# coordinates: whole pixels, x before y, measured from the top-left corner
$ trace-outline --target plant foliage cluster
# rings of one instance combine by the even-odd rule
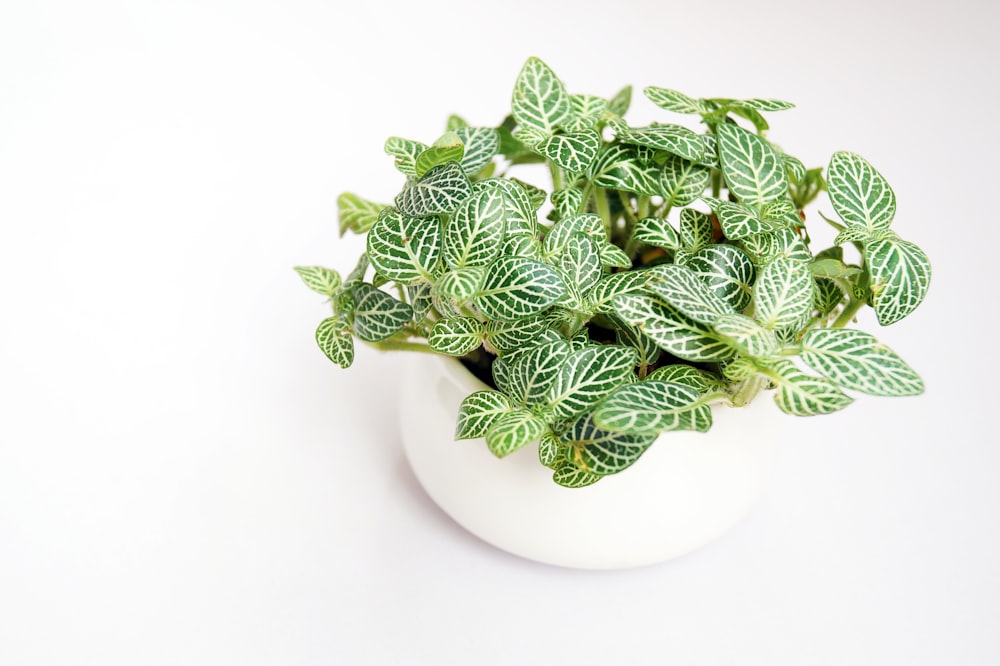
[[[355,338],[383,349],[411,349],[459,357],[486,370],[494,389],[475,392],[461,404],[456,437],[481,438],[500,457],[537,441],[540,460],[560,485],[579,488],[629,467],[665,430],[709,430],[714,402],[744,405],[762,390],[772,390],[778,407],[792,415],[827,414],[851,403],[847,391],[892,397],[922,393],[922,379],[896,354],[865,332],[846,328],[861,307],[871,306],[883,326],[909,315],[925,298],[931,272],[926,254],[891,228],[897,203],[888,182],[866,160],[850,152],[835,152],[826,169],[810,168],[765,138],[767,115],[793,106],[774,99],[695,99],[667,88],[649,87],[642,91],[656,106],[701,126],[701,133],[672,122],[632,128],[624,118],[633,92],[628,86],[611,98],[571,93],[544,62],[531,57],[515,80],[511,113],[499,127],[474,127],[452,115],[442,136],[430,145],[393,136],[384,146],[407,181],[391,205],[377,204],[348,193],[338,198],[340,231],[367,235],[367,250],[348,276],[317,266],[296,268],[308,287],[331,299],[333,314],[320,323],[315,338],[326,356],[344,368],[352,364]],[[837,219],[823,218],[840,232],[833,246],[813,254],[803,209],[825,190]],[[549,191],[509,175],[519,164],[547,164],[553,185]],[[845,260],[845,245],[858,260]]]

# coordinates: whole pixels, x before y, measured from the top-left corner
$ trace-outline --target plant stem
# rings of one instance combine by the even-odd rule
[[[744,406],[754,399],[758,393],[766,387],[769,381],[765,375],[761,374],[757,374],[738,383],[731,399],[734,406]]]
[[[637,216],[641,219],[649,216],[650,201],[650,197],[647,195],[640,195],[638,199],[638,207]]]
[[[606,190],[597,187],[594,194],[597,211],[603,221],[609,241],[612,237],[613,227],[608,199]]]
[[[865,303],[863,300],[852,298],[848,305],[844,309],[830,327],[841,328],[851,322],[858,311]]]
[[[548,164],[552,180],[553,188],[554,190],[563,189],[563,180],[561,170],[555,163],[549,161]]]

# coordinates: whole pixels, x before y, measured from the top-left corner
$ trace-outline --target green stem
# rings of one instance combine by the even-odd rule
[[[738,383],[731,399],[734,406],[744,406],[754,399],[758,393],[766,387],[769,382],[768,377],[762,374],[757,374]]]
[[[638,199],[638,217],[641,219],[649,216],[650,201],[650,197],[647,195],[640,195]]]
[[[721,186],[722,180],[721,173],[718,169],[713,169],[711,173],[711,179],[712,195],[714,198],[718,198],[721,192]]]
[[[611,217],[610,208],[607,196],[607,191],[603,189],[597,188],[594,192],[595,201],[597,212],[601,217],[604,223],[606,233],[609,240],[612,238],[613,224]]]
[[[591,181],[587,181],[583,191],[582,201],[581,205],[581,209],[578,213],[586,213],[588,208],[589,200],[593,190],[593,184]]]
[[[865,303],[863,300],[852,298],[848,305],[844,309],[830,327],[841,328],[851,322],[858,311]]]
[[[563,179],[560,167],[551,161],[548,164],[552,180],[554,190],[558,190],[563,188]]]

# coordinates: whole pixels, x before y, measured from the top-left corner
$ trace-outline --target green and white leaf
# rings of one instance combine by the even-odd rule
[[[667,219],[658,217],[647,217],[637,220],[633,232],[633,240],[657,247],[673,250],[680,249],[681,241],[677,231],[672,226]]]
[[[571,120],[573,114],[569,97],[563,84],[549,67],[538,58],[530,57],[516,79],[512,100],[512,111],[517,124],[524,128],[533,128],[547,134],[552,134],[555,130]]]
[[[659,188],[657,184],[659,172],[655,167],[645,165],[639,159],[635,148],[625,144],[612,144],[603,147],[588,172],[595,187],[620,190],[627,192],[651,195],[656,195]]]
[[[564,295],[565,287],[557,271],[544,263],[521,257],[500,257],[488,266],[487,275],[475,299],[475,304],[487,318],[499,320],[508,320],[522,319],[542,312]]]
[[[814,300],[813,287],[814,282],[808,264],[779,257],[767,264],[759,273],[754,289],[754,316],[765,328],[772,330],[799,327],[812,313]]]
[[[570,103],[573,114],[573,120],[566,125],[565,129],[570,132],[575,132],[594,128],[600,120],[603,115],[608,112],[608,100],[598,96],[581,94],[572,94],[570,98]]]
[[[811,330],[802,339],[801,359],[806,365],[843,388],[881,396],[902,396],[917,395],[923,392],[925,386],[918,374],[894,352],[868,333],[849,329],[828,328]]]
[[[865,160],[856,154],[845,152],[837,152],[832,157],[828,168],[827,183],[830,200],[839,217],[849,226],[861,227],[871,232],[888,229],[896,213],[896,202],[894,193],[885,178]]]
[[[320,266],[298,266],[293,268],[300,277],[305,285],[315,292],[322,295],[331,296],[339,289],[342,283],[340,275],[336,271]]]
[[[592,485],[601,479],[602,475],[589,472],[579,469],[576,465],[569,461],[563,460],[554,468],[553,481],[559,485],[568,488],[580,488]]]
[[[508,234],[500,254],[508,256],[516,256],[540,261],[545,259],[541,243],[536,238],[522,234],[516,234],[512,235]]]
[[[797,183],[803,180],[807,175],[807,169],[802,161],[788,154],[780,153],[780,156],[785,168],[786,172],[793,182]]]
[[[397,195],[395,202],[400,211],[407,215],[418,216],[426,216],[440,214],[451,214],[472,192],[471,184],[458,162],[449,162],[430,169],[420,180]]]
[[[740,314],[730,314],[719,318],[714,322],[713,327],[717,333],[729,339],[733,347],[743,355],[755,358],[769,358],[778,352],[780,345],[779,341],[774,332],[765,328],[752,319]]]
[[[517,404],[524,407],[546,403],[550,389],[556,380],[562,367],[568,360],[572,352],[570,345],[565,339],[560,338],[553,341],[535,345],[512,355],[506,363],[502,358],[494,362],[494,379],[502,390]],[[497,376],[498,363],[502,379]]]
[[[665,202],[669,207],[684,206],[688,205],[701,196],[710,183],[711,172],[709,168],[674,155],[668,155],[660,169],[658,181],[659,189],[658,194],[664,198]]]
[[[630,378],[637,363],[637,355],[634,349],[628,347],[613,345],[599,345],[586,347],[572,352],[560,369],[559,373],[548,394],[547,401],[553,408],[556,417],[565,418],[584,412]]]
[[[815,293],[814,304],[816,309],[821,316],[830,314],[846,300],[846,293],[835,280],[825,278],[815,278]]]
[[[719,125],[716,130],[722,173],[729,189],[741,202],[758,208],[771,201],[788,197],[788,183],[780,155],[766,140],[734,124],[725,123]]]
[[[350,329],[340,317],[335,316],[324,319],[318,326],[315,333],[315,338],[318,346],[331,361],[343,368],[348,368],[354,361],[354,343]]]
[[[386,206],[368,201],[352,193],[342,193],[337,200],[339,232],[342,237],[349,230],[359,234],[366,233],[377,220],[380,212]]]
[[[648,270],[628,271],[610,274],[603,277],[589,294],[590,301],[595,308],[601,311],[610,311],[610,308],[605,308],[617,295],[644,291],[651,282],[658,279],[656,275]]]
[[[473,195],[485,191],[498,191],[503,193],[506,199],[507,235],[521,234],[534,237],[538,227],[535,209],[525,188],[517,181],[505,178],[491,178],[473,183]]]
[[[436,352],[452,356],[463,356],[477,348],[481,345],[484,336],[483,325],[477,320],[470,317],[457,317],[453,318],[442,318],[436,322],[428,338],[428,344]]]
[[[485,267],[469,267],[446,272],[433,284],[433,295],[446,298],[458,304],[465,303],[471,301],[479,291],[485,279],[487,271]]]
[[[569,238],[565,247],[556,262],[556,266],[563,276],[567,291],[575,296],[575,300],[579,303],[584,295],[600,280],[603,274],[603,269],[597,243],[590,237],[578,231]]]
[[[500,253],[506,230],[507,200],[502,192],[496,189],[486,189],[468,197],[456,210],[444,234],[443,257],[446,264],[453,269],[487,265]]]
[[[777,258],[783,258],[808,265],[812,261],[813,256],[809,249],[798,235],[792,229],[780,229],[774,232],[751,235],[739,240],[740,247],[758,267],[766,264]]]
[[[566,134],[553,135],[538,144],[535,149],[558,166],[573,173],[582,173],[588,169],[596,157],[601,144],[601,136],[596,130],[586,129],[582,131]]]
[[[753,263],[743,251],[732,245],[713,244],[704,247],[688,259],[686,265],[735,311],[742,312],[751,302],[756,273]]]
[[[395,158],[395,165],[397,169],[405,175],[412,177],[416,177],[416,161],[418,156],[429,147],[425,144],[419,142],[399,137],[390,137],[385,143],[384,150],[387,154]]]
[[[624,142],[663,151],[687,160],[696,162],[704,159],[705,145],[698,134],[687,128],[679,125],[664,124],[640,128],[633,128],[627,129],[620,133],[618,138]]]
[[[605,267],[632,268],[632,261],[628,254],[611,242],[600,243],[599,251],[601,264]]]
[[[632,94],[632,85],[627,85],[619,91],[609,100],[607,109],[609,113],[619,117],[624,116],[630,107]]]
[[[502,416],[511,412],[515,409],[513,404],[507,396],[497,391],[484,390],[472,393],[464,399],[460,406],[455,436],[457,440],[483,437],[491,426]]]
[[[928,292],[931,275],[931,265],[926,255],[916,244],[897,238],[890,237],[880,240],[874,240],[865,244],[865,257],[871,277],[869,286],[875,311],[880,325],[887,326],[907,316],[921,304]]]
[[[709,110],[706,104],[700,100],[694,99],[674,90],[652,86],[644,88],[643,92],[648,99],[661,108],[666,110],[684,114],[700,114]]]
[[[545,321],[539,317],[506,322],[500,321],[488,321],[485,326],[485,340],[487,344],[502,355],[530,345],[534,344],[537,337],[546,327]]]
[[[744,100],[739,101],[742,106],[755,109],[760,111],[773,112],[795,108],[795,104],[785,101],[775,99],[755,98]]]
[[[401,284],[413,284],[423,281],[432,281],[440,261],[442,245],[442,231],[440,219],[433,217],[413,217],[393,208],[385,208],[367,236],[367,256],[378,273]]]
[[[648,336],[664,350],[682,359],[697,362],[721,361],[733,357],[733,352],[726,340],[717,334],[709,327],[687,318],[670,305],[657,298],[643,294],[627,293],[614,298],[611,305],[616,316]]]
[[[716,377],[707,372],[686,364],[673,364],[658,368],[647,376],[646,381],[660,381],[681,384],[693,388],[700,394],[705,394],[720,389],[721,383]]]
[[[481,128],[461,127],[454,130],[464,145],[464,154],[460,161],[460,165],[463,171],[470,176],[479,172],[497,155],[500,145],[498,132],[492,128]]]
[[[671,305],[682,314],[695,321],[704,324],[713,324],[720,316],[734,312],[730,304],[719,296],[692,270],[685,266],[674,264],[662,264],[648,270],[655,276],[646,289]]]
[[[353,325],[354,334],[360,339],[368,342],[377,342],[393,336],[400,331],[411,321],[413,314],[411,306],[368,284],[362,283],[355,286],[352,291],[355,302]]]
[[[811,376],[802,371],[791,361],[779,359],[771,362],[771,371],[767,374],[777,383],[777,392],[774,400],[781,410],[789,414],[800,416],[807,416],[832,413],[849,405],[854,400],[841,391],[836,385],[825,379]]]
[[[622,386],[609,395],[594,411],[593,420],[599,427],[609,431],[639,433],[686,429],[707,430],[711,423],[711,411],[708,405],[696,405],[700,397],[698,391],[685,385],[663,381],[646,380]]]
[[[551,193],[551,200],[555,209],[560,218],[565,218],[578,213],[583,205],[583,192],[580,188],[574,187],[555,190]]]
[[[427,282],[423,282],[416,285],[408,285],[406,288],[408,299],[414,312],[413,321],[418,324],[425,319],[433,304],[431,295],[432,285]]]
[[[686,208],[681,211],[680,217],[679,234],[681,242],[685,249],[692,253],[696,253],[713,242],[713,231],[711,217],[704,213],[690,208]]]
[[[546,423],[526,409],[519,409],[500,416],[490,427],[485,435],[487,445],[492,453],[501,458],[537,440],[547,428]]]
[[[772,231],[771,225],[764,221],[760,220],[754,210],[742,204],[706,197],[704,199],[712,208],[718,219],[724,235],[731,240],[739,240],[748,236]]]
[[[809,265],[813,276],[817,278],[851,278],[861,273],[861,269],[856,266],[848,266],[842,260],[831,258],[817,258]]]
[[[656,433],[622,433],[605,430],[597,426],[593,420],[592,414],[587,414],[573,423],[563,438],[566,443],[579,449],[580,460],[588,472],[601,475],[607,475],[620,472],[634,463],[656,439]]]
[[[543,433],[540,439],[538,451],[539,455],[539,462],[544,466],[555,469],[559,463],[565,461],[563,454],[567,448],[561,445],[557,437],[553,433],[549,430]]]
[[[617,317],[613,317],[615,324],[615,330],[616,342],[620,345],[630,346],[637,352],[637,365],[648,367],[656,363],[660,355],[660,349],[653,340],[633,327],[620,321]]]
[[[526,194],[532,211],[535,214],[548,199],[548,192],[543,189],[519,179],[510,177],[510,181],[520,186]]]
[[[418,155],[415,164],[416,175],[419,179],[432,168],[452,161],[461,162],[465,153],[465,147],[460,137],[454,132],[448,131],[433,144]]]
[[[553,226],[546,235],[544,243],[545,256],[551,259],[559,256],[565,251],[570,239],[577,233],[582,233],[599,242],[608,242],[602,220],[600,216],[592,213],[585,213],[572,215],[562,219]]]

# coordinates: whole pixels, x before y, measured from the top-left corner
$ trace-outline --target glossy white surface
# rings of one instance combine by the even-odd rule
[[[996,248],[1000,246],[993,205],[998,133],[996,3],[973,0],[931,4],[847,0],[823,3],[592,1],[565,3],[340,3],[323,0],[154,2],[0,1],[0,662],[3,666],[626,665],[759,666],[994,666],[1000,662],[1000,452],[996,432]],[[511,556],[466,533],[428,499],[403,456],[396,407],[401,376],[396,357],[363,350],[349,373],[329,366],[311,339],[325,306],[289,270],[295,264],[351,265],[362,244],[336,235],[335,198],[344,189],[387,202],[402,183],[380,148],[390,133],[433,141],[451,111],[482,124],[498,123],[519,65],[531,52],[547,60],[575,91],[610,95],[623,83],[669,86],[695,95],[768,96],[793,100],[798,108],[775,116],[770,137],[810,165],[822,164],[834,149],[858,150],[885,174],[898,194],[897,230],[926,249],[936,270],[925,305],[888,330],[863,322],[920,371],[929,389],[923,397],[896,400],[865,397],[829,418],[784,419],[773,477],[749,516],[712,545],[662,565],[612,572],[568,571]],[[665,117],[636,94],[634,123]],[[810,233],[828,238],[814,213]]]
[[[767,398],[742,409],[715,408],[711,433],[676,432],[662,435],[630,469],[581,489],[562,489],[551,480],[551,471],[539,464],[536,445],[526,447],[498,461],[481,439],[457,442],[452,438],[460,402],[470,393],[488,388],[452,359],[420,356],[408,360],[400,394],[400,423],[404,448],[419,481],[434,501],[457,522],[482,539],[509,552],[548,564],[587,569],[621,569],[661,562],[695,550],[720,536],[749,512],[772,461],[780,431],[775,422],[783,416]]]

